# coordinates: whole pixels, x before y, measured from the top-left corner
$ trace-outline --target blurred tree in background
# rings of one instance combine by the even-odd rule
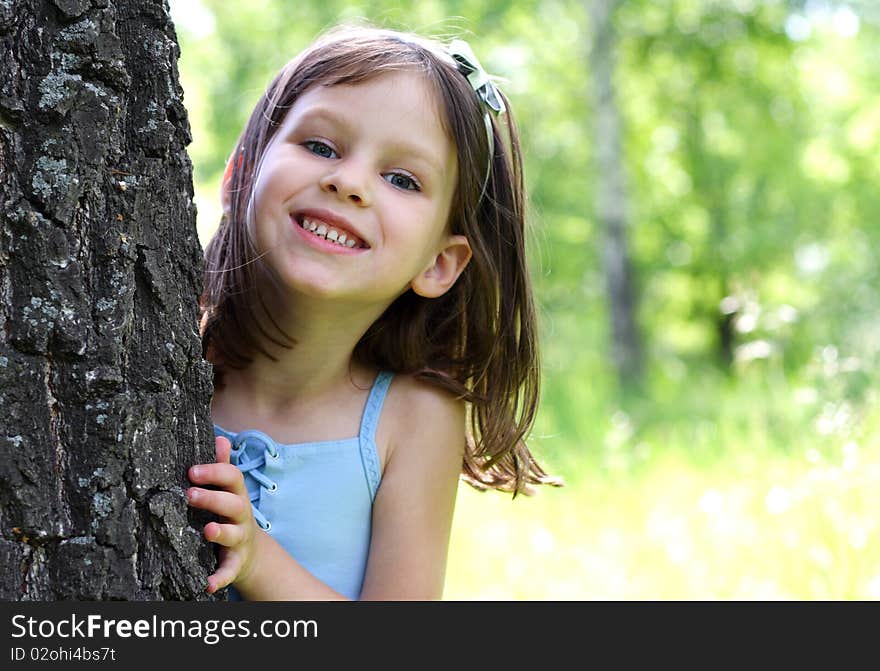
[[[751,454],[785,458],[807,468],[848,463],[842,454],[875,455],[880,419],[873,380],[880,362],[880,222],[880,5],[872,1],[780,0],[522,0],[425,0],[405,9],[379,2],[265,0],[245,3],[180,0],[171,3],[182,48],[181,77],[191,118],[200,234],[206,243],[220,215],[216,195],[224,162],[255,101],[273,74],[321,31],[340,21],[364,18],[380,25],[442,37],[463,36],[511,98],[523,135],[532,220],[537,235],[532,257],[542,321],[545,368],[542,404],[534,438],[538,452],[573,485],[555,496],[571,496],[595,474],[629,479],[672,454],[706,468]],[[603,250],[606,227],[598,195],[605,176],[596,135],[600,102],[595,89],[598,5],[607,5],[616,40],[611,68],[620,133],[618,161],[626,183],[624,234],[634,298],[633,329],[645,373],[633,388],[619,383]],[[880,579],[860,573],[843,586],[831,578],[808,577],[798,596],[880,595]],[[780,510],[771,480],[762,507],[764,515]],[[858,552],[880,560],[880,546],[861,544]],[[762,469],[751,461],[740,475],[749,477]],[[745,588],[716,594],[756,594]],[[874,520],[857,528],[877,530]]]

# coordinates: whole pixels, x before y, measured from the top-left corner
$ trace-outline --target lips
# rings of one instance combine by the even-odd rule
[[[291,215],[299,226],[311,231],[326,239],[336,242],[344,237],[350,248],[369,248],[370,246],[364,238],[348,220],[328,210],[318,209],[305,209],[296,211]],[[321,224],[327,230],[321,232]],[[302,226],[305,221],[307,226]]]

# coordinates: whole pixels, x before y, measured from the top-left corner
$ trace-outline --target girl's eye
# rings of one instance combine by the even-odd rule
[[[412,190],[419,191],[421,190],[419,184],[411,177],[402,173],[390,173],[385,176],[386,180],[394,186],[404,190]]]
[[[308,150],[317,155],[326,158],[335,158],[335,151],[325,143],[318,141],[308,141],[303,144]]]

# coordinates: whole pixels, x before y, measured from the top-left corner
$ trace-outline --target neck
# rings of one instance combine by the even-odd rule
[[[282,309],[280,300],[269,304],[274,320],[295,343],[288,349],[264,340],[264,348],[278,360],[274,361],[260,353],[255,353],[253,362],[244,370],[224,369],[224,396],[231,398],[247,398],[247,406],[260,415],[269,415],[286,411],[293,407],[304,408],[322,400],[331,400],[347,389],[363,389],[372,383],[377,371],[354,361],[352,354],[357,343],[372,323],[384,312],[388,304],[343,303],[338,301],[298,295],[284,297]],[[264,320],[264,329],[276,335],[270,321]]]

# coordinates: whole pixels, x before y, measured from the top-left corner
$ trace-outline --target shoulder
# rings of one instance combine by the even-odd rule
[[[459,457],[464,455],[466,413],[465,402],[446,390],[418,379],[410,374],[395,374],[386,400],[389,418],[388,455],[389,460],[394,459],[394,454],[402,449],[418,449],[422,452],[431,449],[452,452]]]

